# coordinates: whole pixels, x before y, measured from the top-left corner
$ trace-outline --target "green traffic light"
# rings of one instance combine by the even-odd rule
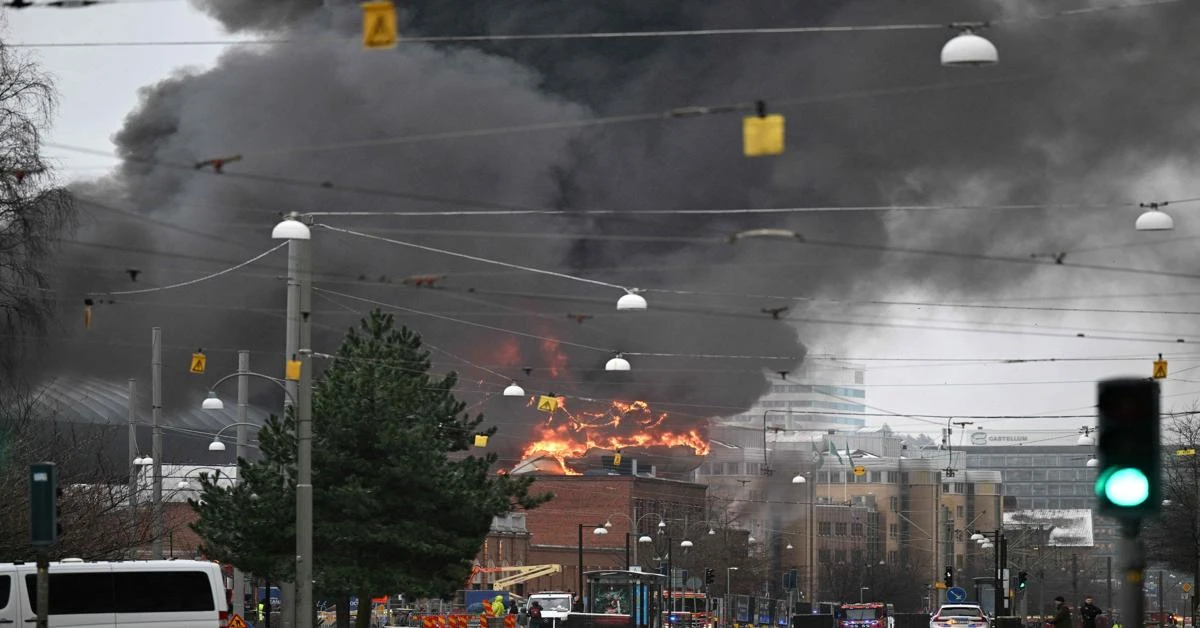
[[[1126,507],[1133,507],[1143,504],[1150,496],[1150,486],[1148,478],[1140,469],[1132,468],[1121,468],[1105,474],[1097,482],[1097,488],[1101,490],[1108,501],[1117,506]]]

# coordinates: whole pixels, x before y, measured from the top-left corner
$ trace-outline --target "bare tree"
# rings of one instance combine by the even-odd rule
[[[72,222],[74,211],[71,195],[56,185],[52,169],[41,156],[43,134],[48,127],[56,104],[55,90],[49,77],[34,61],[0,42],[0,312],[0,335],[15,336],[44,330],[50,311],[46,287],[45,260],[58,236]],[[18,343],[5,342],[0,353],[0,366],[11,372]]]
[[[1200,559],[1200,530],[1197,526],[1197,514],[1200,503],[1200,417],[1194,408],[1192,411],[1168,415],[1162,419],[1165,428],[1161,482],[1164,502],[1160,518],[1145,522],[1143,536],[1146,540],[1150,560],[1164,564],[1173,569],[1189,573],[1194,572]]]
[[[11,558],[32,557],[29,527],[29,464],[41,461],[56,462],[63,494],[59,500],[62,534],[51,552],[53,557],[78,557],[86,559],[113,559],[128,556],[132,549],[145,545],[150,537],[149,519],[146,513],[135,513],[128,507],[128,469],[108,469],[102,453],[104,444],[113,434],[113,428],[100,427],[83,431],[57,420],[55,410],[34,393],[9,387],[0,393],[0,554]]]

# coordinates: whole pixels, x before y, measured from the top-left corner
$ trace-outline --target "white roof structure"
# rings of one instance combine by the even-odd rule
[[[1092,511],[1087,509],[1036,509],[1005,512],[1003,516],[1005,529],[1034,529],[1041,528],[1048,531],[1050,547],[1094,547],[1094,539]]]

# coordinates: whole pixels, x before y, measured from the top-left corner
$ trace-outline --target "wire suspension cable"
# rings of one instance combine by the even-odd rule
[[[262,253],[236,265],[211,274],[191,280],[166,286],[136,290],[104,292],[88,292],[86,296],[106,296],[131,295],[158,292],[194,285],[209,280],[231,273],[251,264],[286,246],[288,242],[283,242],[269,249]]]

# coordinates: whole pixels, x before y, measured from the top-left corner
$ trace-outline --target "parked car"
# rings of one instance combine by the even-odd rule
[[[930,619],[930,628],[991,628],[990,623],[982,607],[976,604],[969,604],[960,603],[942,605]]]

